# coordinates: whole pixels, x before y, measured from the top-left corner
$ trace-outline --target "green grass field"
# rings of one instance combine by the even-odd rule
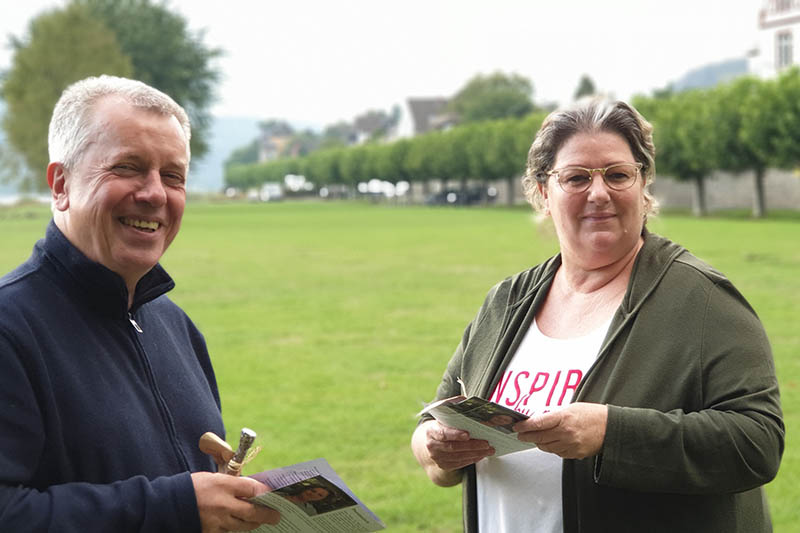
[[[249,473],[324,456],[369,507],[381,517],[393,532],[460,532],[460,488],[442,489],[430,484],[408,450],[416,412],[431,396],[464,328],[494,283],[555,253],[558,247],[551,233],[536,226],[528,209],[440,209],[343,203],[286,203],[280,204],[189,204],[181,233],[162,262],[178,282],[171,297],[185,309],[206,335],[221,391],[224,417],[231,442],[243,425],[256,429],[263,452],[248,468]],[[669,214],[652,220],[649,228],[680,243],[730,277],[761,316],[773,345],[789,436],[779,477],[767,487],[776,532],[800,531],[800,447],[793,431],[800,421],[800,213],[786,213],[756,222],[739,215],[701,219]],[[34,241],[41,236],[50,217],[46,207],[21,207],[0,210],[1,249],[0,271],[7,272],[28,256]]]

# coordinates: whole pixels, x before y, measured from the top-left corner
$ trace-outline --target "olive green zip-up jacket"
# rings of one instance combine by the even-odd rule
[[[784,445],[784,428],[771,350],[763,328],[751,306],[724,276],[676,244],[644,230],[645,243],[638,254],[624,299],[614,316],[597,359],[578,388],[572,401],[607,404],[609,408],[606,436],[601,453],[593,458],[563,461],[562,487],[564,532],[693,532],[758,533],[772,530],[762,486],[776,476]],[[464,334],[437,391],[437,400],[459,394],[458,376],[465,382],[467,394],[489,398],[544,300],[561,259],[557,255],[546,262],[496,284]],[[476,474],[472,465],[463,472],[464,526],[466,533],[477,533]]]

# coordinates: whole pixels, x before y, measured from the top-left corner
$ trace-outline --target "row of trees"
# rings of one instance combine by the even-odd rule
[[[259,186],[266,182],[282,182],[286,174],[301,174],[316,184],[345,184],[354,186],[358,183],[376,179],[397,183],[402,181],[422,183],[426,191],[431,180],[460,180],[465,188],[466,182],[473,179],[485,182],[505,179],[510,181],[509,192],[515,189],[513,182],[517,179],[524,164],[531,140],[544,119],[544,113],[535,113],[520,119],[505,119],[467,124],[447,131],[439,131],[384,144],[367,144],[351,147],[316,151],[305,157],[285,158],[266,163],[230,166],[226,171],[226,186],[244,190]]]
[[[460,126],[444,132],[439,131],[387,144],[373,142],[357,146],[320,147],[318,151],[309,151],[305,157],[282,158],[268,163],[244,165],[238,164],[248,147],[235,151],[226,164],[226,182],[228,186],[243,189],[252,188],[269,181],[282,181],[285,174],[302,174],[318,184],[355,184],[376,178],[396,183],[402,181],[427,183],[431,180],[460,180],[465,185],[468,180],[491,181],[501,179],[515,180],[519,172],[519,162],[524,161],[530,142],[544,115],[533,103],[533,84],[521,75],[496,72],[488,75],[478,74],[470,79],[448,101],[445,111]],[[585,76],[578,90],[593,91],[592,81]],[[250,157],[257,147],[251,146]],[[512,183],[508,190],[514,192]]]
[[[721,170],[743,175],[753,175],[753,216],[762,217],[766,212],[764,178],[767,168],[795,169],[800,163],[800,69],[791,68],[774,79],[764,80],[752,77],[742,77],[730,83],[706,90],[696,90],[650,98],[635,98],[633,104],[654,123],[658,172],[691,182],[695,185],[695,214],[704,215],[707,211],[705,181],[714,170]]]
[[[716,88],[675,93],[665,90],[651,97],[637,96],[632,103],[654,124],[658,174],[694,183],[696,194],[695,213],[701,215],[706,214],[705,181],[716,169],[745,175],[752,174],[754,183],[754,216],[765,215],[764,178],[766,168],[795,168],[800,162],[800,70],[791,69],[768,81],[746,76]],[[317,184],[355,184],[375,178],[396,183],[402,181],[427,183],[431,180],[477,180],[485,182],[506,179],[515,190],[514,183],[524,171],[527,151],[546,113],[535,112],[523,118],[476,122],[387,144],[375,144],[315,152],[305,157],[281,159],[269,163],[232,166],[226,171],[227,186],[246,189],[271,181],[282,181],[285,174],[302,174]]]
[[[10,179],[17,182],[23,190],[43,190],[47,187],[42,170],[47,166],[47,131],[52,110],[63,89],[71,83],[91,75],[108,74],[138,79],[167,93],[185,108],[192,122],[191,150],[196,159],[208,151],[210,116],[209,108],[219,76],[213,60],[222,53],[218,49],[210,48],[203,43],[203,34],[190,31],[184,17],[169,10],[165,4],[151,0],[71,0],[65,7],[46,11],[31,21],[26,35],[12,38],[13,57],[11,67],[2,74],[1,94],[7,105],[2,124],[9,145],[2,147],[0,167],[5,167]]]

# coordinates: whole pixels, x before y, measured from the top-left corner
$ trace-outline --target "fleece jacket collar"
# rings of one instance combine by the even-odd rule
[[[75,292],[77,297],[86,302],[100,314],[114,318],[124,318],[144,304],[166,293],[175,286],[174,281],[158,263],[137,284],[132,306],[128,311],[128,290],[121,276],[101,264],[89,259],[65,237],[52,219],[48,226],[45,237],[35,245],[33,255],[40,261],[49,261],[63,276],[59,280],[66,280],[69,285],[66,289]]]

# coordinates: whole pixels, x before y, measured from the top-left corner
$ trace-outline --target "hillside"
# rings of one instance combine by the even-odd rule
[[[223,166],[225,160],[233,150],[251,142],[258,134],[258,119],[242,117],[215,117],[211,128],[210,151],[202,160],[193,161],[191,166],[189,180],[189,190],[196,192],[214,192],[223,190],[224,170]]]

